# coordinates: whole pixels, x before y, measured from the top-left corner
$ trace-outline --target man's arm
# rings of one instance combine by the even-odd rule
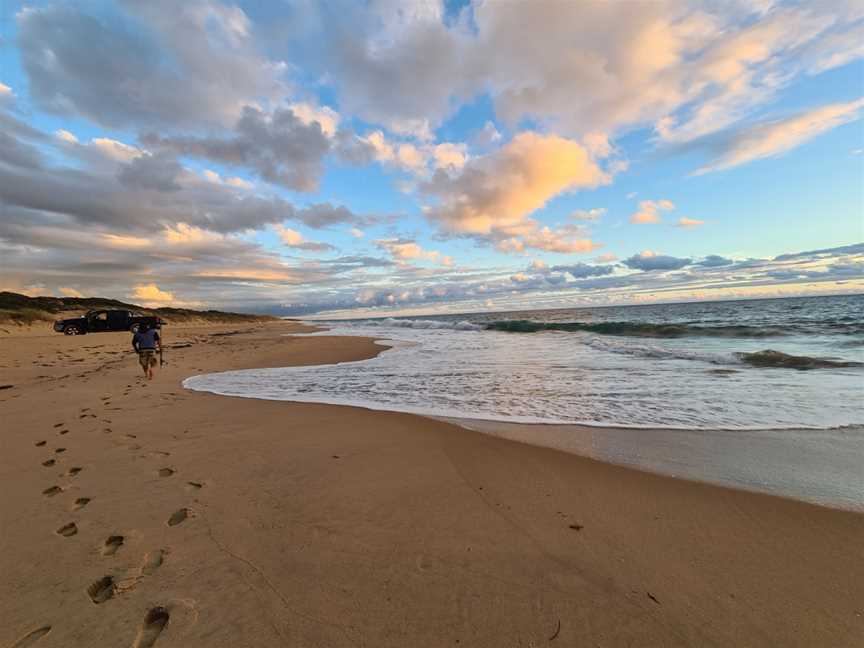
[[[133,336],[132,341],[132,345],[135,352],[138,352],[139,335],[136,332]]]

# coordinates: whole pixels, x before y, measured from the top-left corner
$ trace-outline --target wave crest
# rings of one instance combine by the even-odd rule
[[[768,349],[762,351],[747,353],[738,353],[734,354],[743,362],[758,367],[768,367],[791,368],[801,370],[807,370],[819,368],[843,368],[864,366],[864,363],[803,356],[796,356],[773,350]]]
[[[586,332],[605,335],[658,338],[672,338],[690,336],[733,337],[757,338],[786,335],[784,331],[776,328],[738,325],[714,326],[706,326],[683,324],[658,324],[643,322],[634,322],[620,321],[589,323],[581,322],[539,322],[528,320],[505,320],[486,324],[486,330],[520,333],[531,333],[545,331]]]

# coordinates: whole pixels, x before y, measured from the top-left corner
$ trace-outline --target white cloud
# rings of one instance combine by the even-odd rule
[[[830,104],[783,119],[762,123],[733,132],[720,146],[719,154],[713,160],[696,171],[696,175],[726,169],[759,159],[778,156],[834,128],[857,119],[864,104],[864,97],[854,101]]]
[[[483,127],[472,136],[474,144],[480,147],[487,147],[492,145],[501,140],[502,136],[492,121],[486,121]]]
[[[280,224],[275,224],[273,228],[284,245],[288,247],[309,251],[326,251],[334,249],[332,245],[320,242],[306,240],[304,236],[299,232]]]
[[[611,135],[650,124],[668,141],[683,142],[721,130],[746,117],[800,77],[841,65],[864,54],[864,27],[859,6],[850,2],[777,4],[734,2],[694,3],[672,0],[652,3],[602,2],[478,2],[451,20],[444,20],[441,3],[413,3],[410,10],[395,11],[386,2],[343,13],[342,38],[322,57],[348,111],[381,125],[427,120],[433,128],[472,98],[488,92],[497,117],[512,127],[527,118],[571,138],[597,132]],[[321,33],[309,33],[309,40],[323,38]],[[319,23],[333,29],[332,20]]]
[[[254,188],[254,184],[240,177],[226,177],[224,178],[214,171],[209,169],[205,169],[201,173],[204,179],[209,182],[241,189],[250,189]]]
[[[294,103],[289,105],[289,107],[297,118],[305,125],[310,125],[317,122],[323,133],[329,137],[333,138],[336,134],[340,120],[340,115],[335,111],[328,107],[320,107],[305,103]]]
[[[65,142],[70,144],[74,144],[78,143],[78,138],[72,133],[67,130],[59,129],[55,131],[55,136],[59,139]]]
[[[128,162],[142,154],[142,151],[138,148],[110,138],[93,138],[90,143],[93,146],[106,157],[119,162]]]
[[[693,219],[688,217],[680,217],[676,224],[677,227],[686,228],[692,228],[700,226],[704,224],[704,220]]]
[[[350,234],[355,238],[361,238],[365,237],[365,232],[357,228],[351,228],[350,230]]]

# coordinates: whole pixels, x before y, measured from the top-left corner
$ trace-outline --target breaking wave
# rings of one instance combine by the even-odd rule
[[[861,367],[864,363],[841,360],[792,355],[769,349],[751,353],[738,353],[734,354],[743,362],[758,367],[770,367],[791,368],[801,370],[807,370],[821,368],[838,368]]]
[[[506,320],[489,323],[484,326],[488,330],[518,333],[532,333],[546,331],[585,332],[606,335],[655,338],[674,338],[690,336],[731,337],[754,338],[780,336],[787,334],[778,328],[737,325],[709,326],[682,324],[660,324],[644,322],[634,322],[620,321],[589,323],[581,322],[540,322],[528,320]]]

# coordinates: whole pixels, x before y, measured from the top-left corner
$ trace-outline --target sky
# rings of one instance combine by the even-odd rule
[[[0,289],[35,295],[110,297],[149,306],[202,307],[309,317],[405,315],[864,292],[864,3],[839,0],[818,3],[731,0],[650,2],[282,1],[234,3],[211,0],[94,0],[0,4]]]

